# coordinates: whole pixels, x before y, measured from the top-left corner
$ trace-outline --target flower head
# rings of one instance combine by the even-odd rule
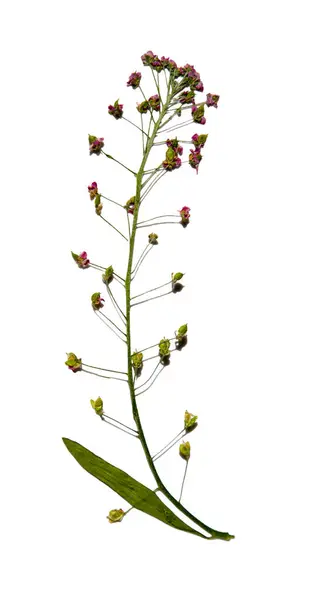
[[[218,103],[220,96],[209,93],[205,96],[207,97],[206,104],[209,107],[213,106],[216,108],[218,107]]]
[[[78,255],[72,252],[71,253],[73,258],[77,264],[79,268],[80,268],[84,269],[89,267],[90,266],[90,262],[88,258],[87,257],[87,253],[84,251]]]
[[[190,208],[186,206],[183,206],[181,210],[179,211],[181,218],[181,224],[186,226],[189,222],[190,218]]]
[[[96,400],[92,400],[91,398],[90,402],[92,407],[95,411],[97,415],[102,416],[103,412],[103,401],[100,396]]]
[[[96,196],[98,193],[98,187],[96,182],[92,182],[92,184],[90,185],[88,185],[88,191],[90,196],[90,200],[94,200]]]
[[[153,60],[158,57],[151,51],[149,51],[147,52],[141,56],[141,60],[142,60],[144,66],[150,66],[152,60]]]
[[[104,146],[104,138],[98,138],[89,134],[88,136],[89,146],[89,151],[90,155],[94,154],[98,155],[102,152],[101,151]]]
[[[110,511],[107,518],[110,523],[113,523],[122,521],[123,517],[124,517],[125,513],[122,509],[114,509]]]
[[[195,105],[192,106],[192,113],[193,121],[199,124],[200,124],[204,125],[206,122],[206,120],[204,116],[204,103],[203,103],[198,106],[198,107]]]
[[[82,368],[82,362],[81,358],[79,358],[73,353],[67,353],[67,361],[65,361],[65,365],[67,365],[70,370],[75,373],[76,372],[81,370]]]
[[[101,297],[99,292],[92,294],[91,299],[92,306],[94,310],[98,310],[101,308],[103,308],[103,303],[105,300]]]
[[[134,71],[136,72],[131,73],[128,80],[127,85],[135,89],[138,87],[139,87],[141,79],[142,76],[140,72]]]
[[[108,108],[108,113],[113,116],[116,120],[120,119],[123,115],[123,104],[119,104],[119,102],[117,99],[114,104],[115,105],[109,105]]]

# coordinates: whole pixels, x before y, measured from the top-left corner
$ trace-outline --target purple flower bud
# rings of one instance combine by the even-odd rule
[[[137,108],[138,112],[142,114],[146,114],[149,110],[150,109],[149,104],[150,103],[146,100],[144,100],[144,101],[139,104],[138,102],[137,104]]]
[[[104,138],[98,138],[89,134],[88,136],[89,144],[89,151],[90,155],[94,154],[99,155],[101,151],[104,146]]]
[[[157,112],[160,110],[160,100],[159,95],[155,95],[149,98],[148,102],[151,109]]]
[[[200,152],[200,148],[196,148],[195,150],[191,149],[189,156],[189,163],[192,167],[196,169],[196,173],[198,173],[198,169],[200,161],[202,160],[202,156]]]
[[[190,208],[186,206],[183,206],[181,210],[179,211],[181,218],[181,223],[182,225],[186,225],[189,223],[190,217]]]
[[[209,93],[205,96],[207,97],[206,104],[209,107],[213,106],[216,108],[218,107],[219,95],[216,95]]]
[[[201,134],[199,135],[195,133],[192,137],[192,143],[194,144],[195,148],[200,148],[204,147],[205,144],[208,136],[208,134]]]
[[[109,105],[108,108],[108,113],[118,120],[119,119],[123,116],[123,106],[121,103],[120,105],[117,99],[114,104],[115,105]]]
[[[96,196],[98,193],[98,187],[96,182],[92,182],[92,184],[88,186],[88,191],[90,196],[90,200],[93,200]]]
[[[139,87],[141,79],[142,76],[140,72],[139,72],[136,71],[131,74],[130,75],[127,84],[127,86],[129,86],[135,89],[138,87]]]
[[[194,105],[193,105],[191,113],[194,121],[195,122],[202,125],[206,123],[206,120],[204,116],[204,103],[203,103],[198,106]]]
[[[141,60],[142,60],[144,66],[150,66],[152,60],[158,57],[151,51],[149,51],[147,52],[141,56]]]
[[[178,99],[181,104],[185,104],[194,103],[195,93],[193,90],[188,90],[190,91],[183,91],[181,94],[178,98]]]

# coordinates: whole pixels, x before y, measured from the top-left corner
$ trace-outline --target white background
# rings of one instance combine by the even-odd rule
[[[320,46],[318,2],[257,2],[247,0],[202,3],[12,2],[2,9],[2,191],[1,246],[2,311],[1,521],[3,599],[169,598],[268,599],[320,599],[320,224]],[[89,399],[102,395],[108,413],[132,423],[126,385],[70,372],[64,367],[65,352],[75,352],[87,363],[118,368],[125,367],[124,348],[90,311],[90,294],[103,290],[98,272],[78,270],[69,255],[86,249],[91,260],[125,273],[126,244],[95,215],[86,186],[96,179],[102,192],[123,203],[133,194],[133,178],[104,157],[88,156],[87,132],[105,137],[105,149],[137,169],[141,150],[139,132],[107,115],[107,106],[118,98],[133,117],[140,92],[125,88],[129,73],[141,69],[148,94],[155,92],[139,57],[149,49],[183,64],[192,62],[200,73],[207,92],[220,94],[219,110],[208,110],[206,127],[189,130],[210,133],[198,175],[188,166],[168,175],[143,208],[145,217],[190,206],[192,219],[187,229],[159,226],[160,243],[144,262],[136,292],[164,282],[172,271],[186,272],[184,292],[135,308],[134,346],[148,346],[188,321],[189,343],[182,353],[175,352],[170,365],[139,404],[151,449],[155,452],[180,429],[185,408],[199,415],[199,427],[191,436],[192,453],[184,496],[185,506],[214,528],[235,534],[235,540],[209,542],[174,530],[136,510],[119,525],[109,525],[106,519],[109,509],[127,506],[117,495],[83,471],[62,446],[62,435],[78,441],[151,487],[154,483],[137,442],[100,422],[89,406]],[[178,494],[184,466],[174,450],[158,463],[163,479],[174,494]],[[143,229],[137,245],[142,249],[149,229]],[[123,220],[111,210],[104,216]]]

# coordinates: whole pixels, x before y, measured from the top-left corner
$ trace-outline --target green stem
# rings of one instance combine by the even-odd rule
[[[107,220],[101,215],[99,215],[101,219],[102,219],[117,232],[127,241],[128,241],[128,238],[124,235],[111,223]]]
[[[122,166],[124,168],[130,172],[136,177],[137,174],[136,173],[121,162],[110,155],[106,154],[103,150],[100,151],[108,158],[116,162]]]
[[[137,406],[131,357],[132,353],[131,342],[131,283],[133,259],[137,226],[143,179],[143,173],[151,150],[160,126],[173,96],[170,92],[171,76],[166,100],[160,112],[150,137],[147,142],[145,150],[139,170],[136,177],[136,197],[131,236],[129,242],[129,250],[127,272],[125,284],[126,298],[127,349],[128,373],[128,384],[132,407],[133,418],[136,424],[141,444],[148,464],[157,484],[158,489],[164,494],[166,498],[188,518],[197,525],[210,534],[211,538],[216,538],[225,540],[229,540],[232,536],[225,532],[220,532],[212,529],[188,511],[167,489],[163,483],[154,464],[145,436],[140,417],[139,411]]]

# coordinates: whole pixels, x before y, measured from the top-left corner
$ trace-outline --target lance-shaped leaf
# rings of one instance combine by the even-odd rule
[[[155,492],[139,482],[123,471],[107,462],[90,451],[78,443],[63,437],[63,441],[69,451],[77,461],[84,469],[116,492],[135,508],[177,529],[200,536],[206,539],[211,539],[195,530],[185,523],[170,510],[160,499]]]

